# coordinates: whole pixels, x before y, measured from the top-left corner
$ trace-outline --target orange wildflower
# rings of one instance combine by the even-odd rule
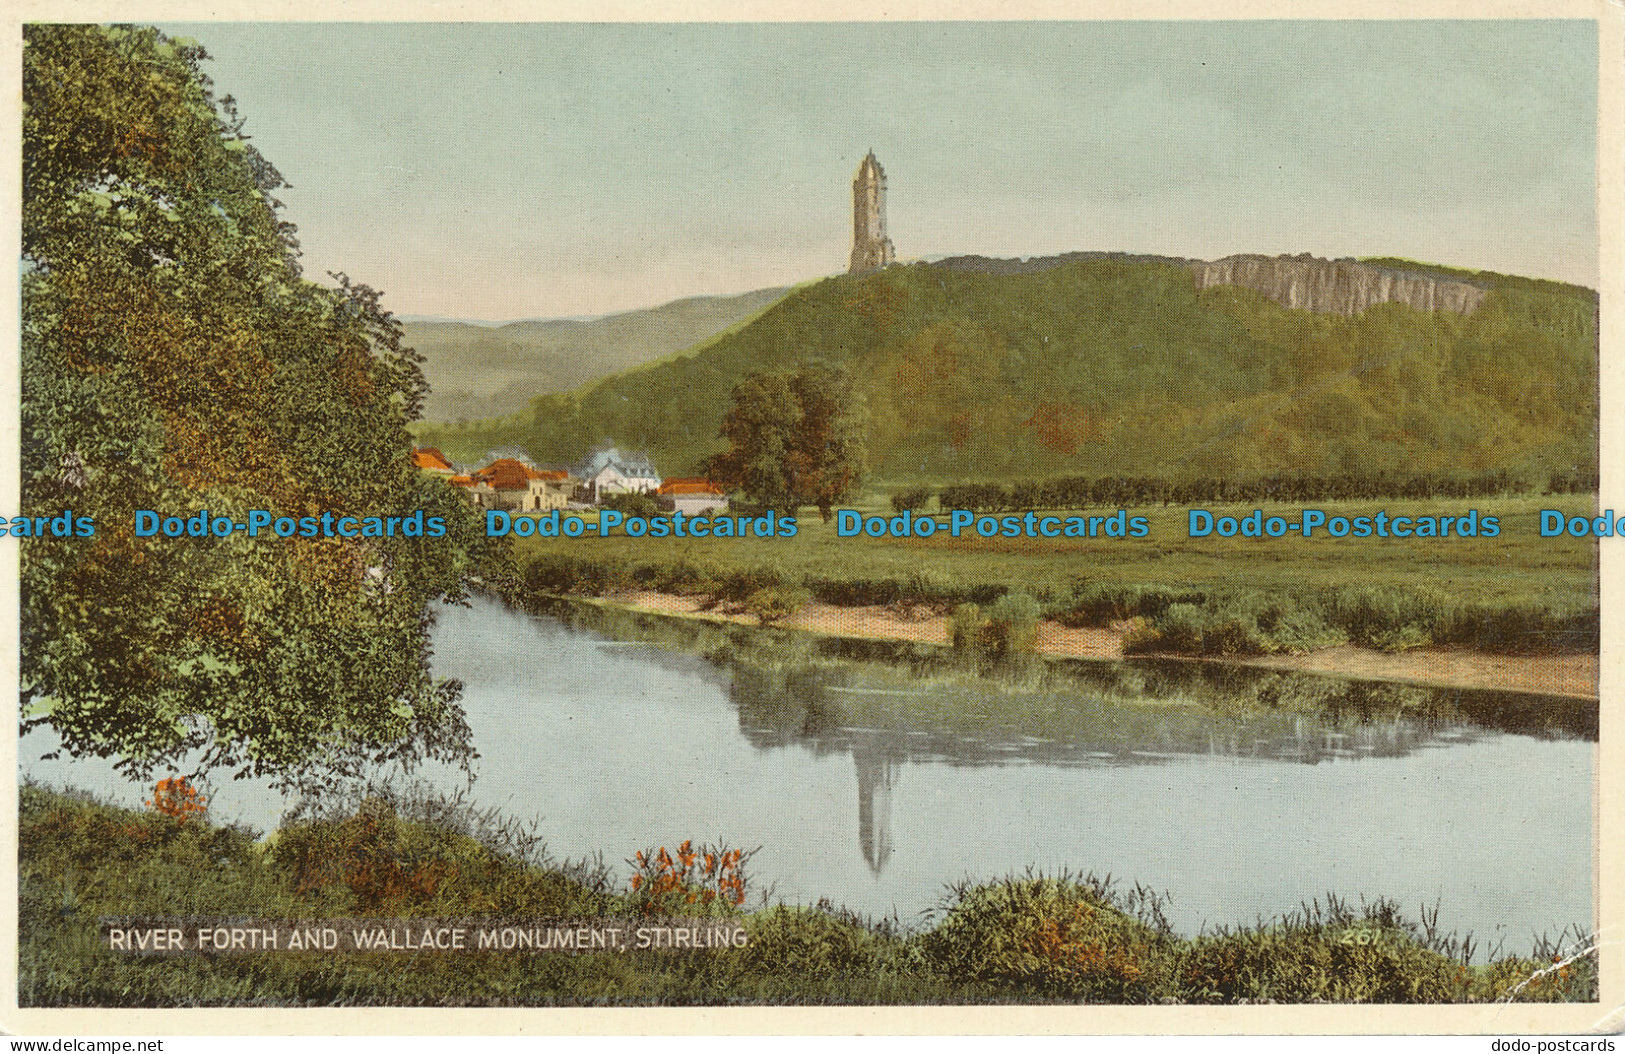
[[[207,802],[185,777],[169,777],[156,782],[154,798],[145,802],[156,811],[183,822],[206,811]]]

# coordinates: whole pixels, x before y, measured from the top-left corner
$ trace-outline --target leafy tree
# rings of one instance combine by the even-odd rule
[[[805,503],[817,506],[826,521],[835,503],[850,494],[862,478],[865,426],[861,404],[846,373],[829,367],[815,365],[792,371],[756,374],[734,388],[731,405],[722,422],[720,435],[729,442],[729,450],[708,459],[706,472],[729,489],[738,489],[762,505],[789,513]]]
[[[425,387],[417,358],[375,291],[335,274],[336,289],[301,278],[294,227],[280,217],[282,176],[249,143],[231,99],[213,96],[201,46],[148,28],[39,25],[26,28],[24,63],[22,358],[22,511],[28,516],[92,515],[94,538],[28,540],[21,556],[21,683],[23,727],[49,723],[71,754],[113,757],[132,776],[184,763],[295,779],[383,762],[472,756],[455,683],[434,681],[428,670],[429,602],[457,595],[461,577],[482,554],[471,512],[442,482],[421,478],[409,464],[406,422],[418,413]],[[419,508],[448,519],[447,538],[139,538],[132,528],[136,509],[244,520],[252,508],[292,517],[402,515]]]

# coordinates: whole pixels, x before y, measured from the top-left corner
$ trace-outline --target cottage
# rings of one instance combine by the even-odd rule
[[[415,467],[422,471],[449,479],[455,475],[455,470],[447,458],[437,448],[429,447],[420,448],[414,447],[411,455]]]
[[[500,458],[473,474],[452,476],[450,482],[464,490],[476,507],[518,512],[532,512],[565,507],[576,481],[567,472],[540,470],[513,458]]]
[[[687,515],[699,515],[719,511],[726,511],[729,505],[729,499],[722,489],[707,479],[699,478],[673,478],[664,481],[658,489],[657,498],[661,503]]]
[[[581,464],[572,468],[569,474],[581,481],[580,489],[585,500],[597,503],[604,495],[616,493],[636,493],[651,494],[659,491],[662,481],[646,453],[623,454],[611,444],[597,449]]]

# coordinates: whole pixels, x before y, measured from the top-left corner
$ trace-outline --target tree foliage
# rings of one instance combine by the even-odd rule
[[[722,422],[719,434],[730,443],[728,450],[708,460],[707,474],[728,488],[741,490],[755,502],[790,513],[802,505],[816,505],[827,520],[833,506],[854,490],[863,473],[863,410],[849,378],[841,371],[816,365],[793,371],[756,374],[734,387],[731,405]]]
[[[423,402],[420,362],[375,291],[335,274],[336,289],[301,278],[294,227],[280,216],[282,176],[249,143],[233,102],[213,95],[201,46],[146,27],[28,26],[24,54],[22,358],[22,507],[27,516],[55,516],[65,509],[96,518],[93,539],[33,539],[21,550],[23,726],[50,723],[69,752],[113,757],[133,775],[182,762],[279,775],[353,770],[367,762],[470,756],[456,683],[436,682],[428,671],[429,600],[454,594],[479,545],[469,511],[437,480],[420,479],[409,463],[406,424]],[[287,516],[400,515],[418,508],[448,517],[448,538],[137,538],[131,521],[137,509],[244,519],[251,508]]]

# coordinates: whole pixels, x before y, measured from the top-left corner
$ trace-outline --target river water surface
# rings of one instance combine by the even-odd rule
[[[934,648],[821,641],[801,634],[713,627],[570,606],[533,616],[485,598],[441,611],[435,633],[435,672],[465,682],[464,703],[480,754],[473,798],[539,824],[554,856],[578,858],[597,852],[616,865],[639,849],[692,839],[760,849],[749,867],[753,885],[791,903],[831,902],[912,923],[959,878],[987,879],[1027,868],[1088,870],[1169,893],[1168,916],[1180,932],[1271,917],[1325,894],[1393,898],[1410,917],[1437,904],[1442,928],[1474,933],[1482,946],[1526,951],[1534,934],[1592,924],[1595,703],[1369,684],[1190,663],[1044,664],[974,673]],[[96,761],[40,760],[55,738],[37,730],[21,740],[23,774],[139,802],[146,793]],[[213,818],[271,828],[290,803],[260,783],[225,780],[210,788]]]

